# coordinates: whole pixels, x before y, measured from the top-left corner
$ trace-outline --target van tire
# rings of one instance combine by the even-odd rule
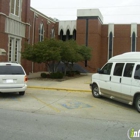
[[[98,86],[95,84],[93,84],[92,87],[92,94],[95,98],[99,98],[100,97],[99,90]]]
[[[138,112],[140,113],[140,96],[139,94],[136,98],[135,102],[135,106]]]
[[[25,93],[25,91],[21,92],[19,92],[19,95],[24,95]]]

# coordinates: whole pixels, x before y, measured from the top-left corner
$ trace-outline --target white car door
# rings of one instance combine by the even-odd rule
[[[103,66],[101,70],[99,72],[99,83],[98,81],[100,89],[100,90],[103,95],[108,95],[110,90],[110,83],[109,85],[110,80],[110,76],[113,63],[107,63],[107,64]]]

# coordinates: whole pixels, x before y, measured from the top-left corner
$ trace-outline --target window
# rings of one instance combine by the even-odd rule
[[[108,55],[109,59],[112,57],[112,47],[113,37],[112,32],[110,32],[109,39],[109,53],[108,51],[109,57]]]
[[[19,60],[20,56],[19,57],[20,45],[20,41],[21,43],[20,39],[17,39],[13,37],[10,37],[9,44],[8,57],[8,61],[17,62],[21,61]]]
[[[126,77],[131,77],[132,76],[133,66],[134,68],[134,63],[127,63],[125,67],[124,74],[123,76]]]
[[[135,52],[136,50],[136,39],[135,32],[133,32],[132,37],[132,52]]]
[[[75,41],[76,39],[76,30],[74,28],[73,33],[72,39],[73,38]]]
[[[22,0],[11,0],[11,13],[17,16],[19,16],[20,5],[20,1]]]
[[[4,75],[2,74],[7,75],[12,75],[10,74],[15,75],[24,75],[25,74],[21,66],[15,66],[7,65],[5,66],[0,66],[0,75]]]
[[[9,54],[8,52],[9,56],[9,61],[12,61],[12,49],[14,45],[14,39],[12,38],[10,38],[9,49]]]
[[[51,30],[51,38],[55,38],[55,31],[53,27]]]
[[[116,63],[114,71],[113,75],[114,74],[116,76],[121,76],[122,74],[123,69],[124,65],[124,63]]]
[[[140,65],[137,65],[134,76],[135,79],[139,79],[140,81]]]
[[[16,39],[14,51],[14,62],[18,62],[18,51],[19,45],[19,41],[20,40]]]
[[[44,40],[44,28],[42,22],[40,25],[39,36],[39,40],[40,42]]]
[[[109,75],[111,73],[112,63],[108,63],[101,69],[101,73],[104,74]]]

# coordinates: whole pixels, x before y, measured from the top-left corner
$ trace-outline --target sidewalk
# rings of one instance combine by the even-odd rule
[[[51,90],[61,90],[70,91],[87,92],[91,92],[90,86],[89,85],[91,81],[91,76],[92,74],[91,73],[83,74],[79,75],[81,76],[77,76],[69,78],[59,79],[61,80],[53,79],[45,78],[45,79],[40,77],[40,73],[39,72],[37,73],[31,73],[28,77],[29,79],[27,84],[28,86],[28,88],[46,89]]]

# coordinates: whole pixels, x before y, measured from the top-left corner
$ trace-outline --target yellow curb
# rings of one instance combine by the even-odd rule
[[[49,87],[45,87],[35,86],[28,86],[28,88],[42,89],[47,90],[56,90],[67,91],[80,92],[91,92],[91,90],[81,90],[73,89],[59,88],[55,88],[51,87],[53,88]]]

